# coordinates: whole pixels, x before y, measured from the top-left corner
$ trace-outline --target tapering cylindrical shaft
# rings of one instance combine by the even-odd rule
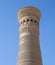
[[[40,17],[40,13],[38,9],[33,7],[26,7],[22,9],[18,12],[18,17],[20,26],[19,29],[20,35],[20,39],[19,50],[18,57],[18,61],[17,65],[42,65],[41,56],[40,50],[39,37],[39,23]]]

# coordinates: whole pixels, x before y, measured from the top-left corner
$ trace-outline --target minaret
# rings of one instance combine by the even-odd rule
[[[18,56],[18,60],[17,65],[42,65],[41,54],[40,49],[39,36],[40,32],[39,31],[39,24],[40,18],[41,14],[40,16],[40,12],[37,8],[30,6],[26,7],[22,8],[24,9],[19,10],[18,14],[18,18],[20,26],[19,28],[20,36],[19,50]]]

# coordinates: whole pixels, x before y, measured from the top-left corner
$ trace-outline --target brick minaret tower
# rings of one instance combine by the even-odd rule
[[[20,34],[20,42],[19,47],[18,60],[17,65],[42,65],[41,56],[40,49],[39,36],[39,32],[40,34],[39,30],[39,26],[40,16],[40,11],[38,9],[31,6],[27,7],[26,7],[22,9],[18,12],[18,18],[20,26],[19,30]]]

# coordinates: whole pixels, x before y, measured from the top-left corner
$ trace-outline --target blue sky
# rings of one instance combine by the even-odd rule
[[[41,12],[40,27],[40,45],[41,49],[42,61],[43,65],[55,65],[55,0],[0,0],[0,65],[16,65],[17,63],[18,52],[19,44],[19,34],[18,29],[19,31],[19,26],[17,16],[18,10],[26,6],[33,6],[39,8],[39,9]]]

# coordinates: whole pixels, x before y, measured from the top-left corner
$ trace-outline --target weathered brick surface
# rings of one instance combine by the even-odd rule
[[[19,32],[20,30],[20,40],[19,47],[18,60],[17,65],[42,65],[41,54],[40,50],[39,37],[39,24],[40,14],[39,10],[33,7],[27,7],[22,9],[18,12],[18,16],[20,27]]]

